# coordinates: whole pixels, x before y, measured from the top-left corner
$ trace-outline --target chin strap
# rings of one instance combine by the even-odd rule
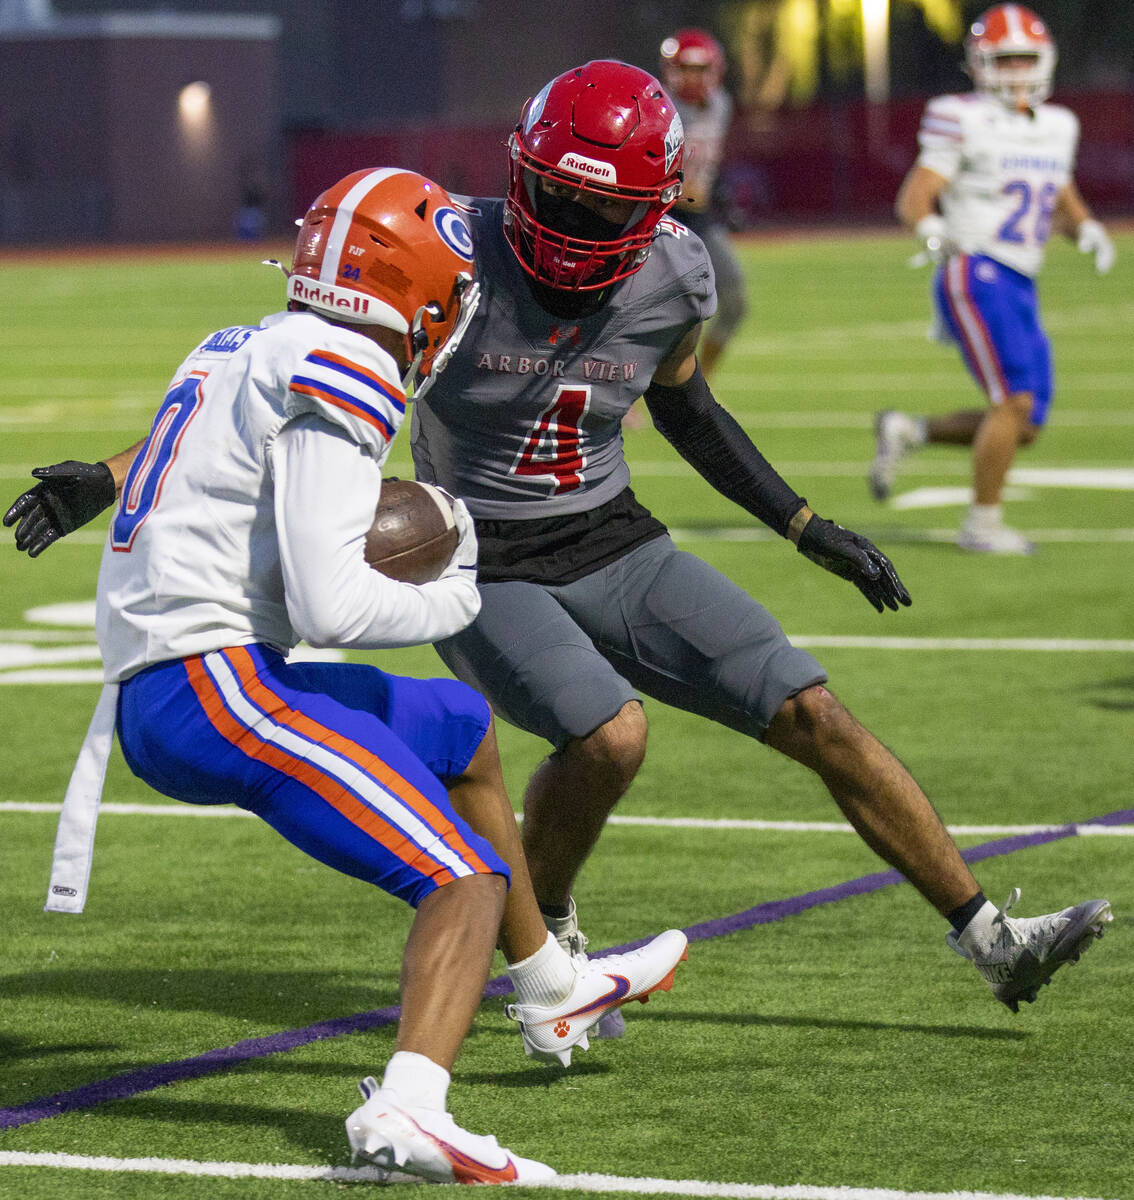
[[[414,384],[413,398],[419,399],[427,392],[433,381],[446,367],[459,345],[470,324],[478,306],[481,294],[480,284],[463,272],[456,278],[460,296],[460,309],[452,333],[434,358],[429,375],[424,378],[419,389],[412,377],[421,359],[424,349],[417,354],[403,378],[403,388],[409,394],[410,383]],[[423,306],[414,317],[414,333],[421,328],[428,306]]]

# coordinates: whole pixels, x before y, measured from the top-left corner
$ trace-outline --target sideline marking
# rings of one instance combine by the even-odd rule
[[[892,344],[904,354],[909,350],[900,344],[903,339],[924,343],[929,315],[923,318],[894,321],[870,321],[851,326],[827,326],[790,332],[751,337],[737,337],[729,345],[734,355],[780,355],[791,353],[810,355],[828,349],[841,351],[848,347],[859,348],[863,341],[875,341]],[[1054,310],[1045,314],[1045,324],[1049,332],[1092,329],[1124,331],[1134,319],[1134,303],[1112,305],[1086,305],[1074,310]]]
[[[1134,639],[1040,638],[961,638],[788,634],[789,640],[799,647],[876,650],[921,651],[964,651],[1062,653],[1134,653]],[[0,686],[28,684],[102,684],[103,675],[101,667],[55,666],[47,664],[99,660],[98,648],[94,642],[76,643],[74,634],[66,636],[71,645],[43,648],[20,644],[36,640],[33,633],[5,642],[5,632],[0,631]],[[314,650],[300,645],[289,656],[289,661],[344,661],[345,653],[338,649]],[[43,638],[53,641],[62,636],[56,631],[45,631]],[[1129,540],[1134,540],[1134,530],[1130,530]]]
[[[284,1053],[324,1039],[358,1033],[396,1023],[400,1016],[400,1004],[322,1021],[308,1026],[245,1040],[179,1060],[156,1063],[0,1110],[0,1130],[17,1128],[103,1103],[129,1098],[178,1081],[198,1078],[256,1059]],[[683,930],[690,942],[708,940],[788,918],[821,906],[908,882],[897,870],[889,869],[850,879],[842,883],[779,900],[765,902],[729,916],[698,923]],[[987,842],[961,850],[961,856],[967,864],[1076,836],[1078,823],[1056,828]],[[1089,825],[1124,825],[1134,823],[1134,808],[1118,810],[1082,823]],[[482,999],[498,998],[512,993],[512,984],[505,973],[488,981]],[[592,954],[593,959],[638,949],[651,939],[646,937]]]
[[[771,832],[832,833],[855,834],[855,830],[846,822],[772,820],[762,819],[638,816],[612,814],[606,824],[638,827],[719,829]],[[148,804],[121,802],[107,802],[100,805],[100,814],[141,816],[258,819],[255,814],[232,805],[195,805],[187,803]],[[1023,835],[1066,829],[1066,824],[952,824],[945,827],[952,836],[988,836]],[[0,803],[0,813],[15,813],[57,815],[61,810],[61,802],[12,801]],[[1102,824],[1082,823],[1074,826],[1076,836],[1134,837],[1134,826],[1114,826]],[[522,821],[522,813],[516,812],[517,819]]]
[[[921,637],[789,635],[789,640],[795,645],[803,647],[860,649],[976,651],[1047,652],[1108,652],[1127,653],[1134,652],[1134,639],[1009,638]]]
[[[791,1185],[783,1186],[619,1176],[585,1173],[560,1175],[538,1186],[560,1190],[735,1198],[739,1200],[1058,1200],[1054,1197],[965,1191],[923,1192],[864,1187]],[[216,1177],[358,1182],[383,1180],[385,1174],[372,1167],[320,1167],[295,1164],[249,1163],[156,1158],[121,1158],[67,1154],[0,1151],[0,1166],[37,1166],[70,1169]]]
[[[778,534],[762,527],[741,527],[707,526],[700,528],[670,527],[670,533],[675,541],[688,543],[707,542],[774,542],[782,540]],[[1098,529],[1033,529],[1024,531],[1032,541],[1042,543],[1125,543],[1134,541],[1134,528]],[[957,535],[956,528],[919,529],[875,526],[871,536],[881,542],[897,544],[955,543]]]

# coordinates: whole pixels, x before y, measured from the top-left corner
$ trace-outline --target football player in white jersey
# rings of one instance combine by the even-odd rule
[[[709,379],[725,347],[748,311],[744,274],[732,244],[730,233],[720,213],[720,168],[733,112],[732,99],[723,84],[726,61],[722,46],[712,34],[700,28],[681,28],[663,41],[660,48],[662,79],[682,118],[685,140],[683,191],[673,209],[674,215],[698,234],[708,252],[715,276],[717,311],[705,327],[697,351],[702,373]]]
[[[1079,124],[1069,109],[1049,103],[1057,49],[1039,16],[1019,4],[999,4],[976,20],[966,40],[967,66],[976,87],[972,93],[939,96],[927,105],[920,127],[918,159],[903,182],[895,204],[898,217],[922,242],[925,258],[937,263],[933,287],[936,337],[958,346],[970,371],[988,398],[988,407],[936,416],[914,416],[890,410],[876,417],[876,453],[867,477],[878,500],[889,497],[901,461],[911,449],[931,442],[973,447],[973,502],[956,540],[963,549],[990,554],[1030,554],[1034,544],[1002,521],[1002,488],[1018,447],[1033,443],[1046,421],[1052,396],[1051,351],[1039,314],[1035,280],[1041,268],[1050,233],[1065,233],[1105,274],[1116,256],[1104,227],[1093,218],[1073,179]]]
[[[97,596],[97,625],[111,715],[126,762],[136,775],[162,793],[194,805],[236,804],[256,814],[313,858],[402,898],[416,910],[401,968],[402,1008],[395,1049],[381,1081],[362,1081],[363,1104],[345,1122],[355,1157],[440,1182],[541,1182],[555,1171],[456,1125],[445,1109],[450,1069],[479,1006],[497,942],[506,956],[519,1001],[511,1007],[529,1055],[565,1062],[606,1010],[670,984],[687,939],[674,929],[633,952],[590,962],[570,956],[546,929],[525,868],[516,821],[503,787],[490,710],[483,697],[457,680],[401,678],[364,664],[287,661],[300,637],[315,646],[378,648],[425,643],[460,631],[478,612],[475,531],[464,503],[453,502],[461,541],[438,579],[418,585],[394,581],[367,566],[362,551],[381,491],[382,467],[404,415],[407,388],[425,396],[460,341],[477,304],[470,227],[440,186],[410,171],[387,168],[354,172],[317,198],[302,222],[287,283],[288,311],[210,334],[179,367],[125,480],[104,551]]]
[[[905,876],[950,925],[946,942],[977,967],[997,998],[1014,1010],[1094,939],[1110,916],[1109,902],[1099,899],[1035,918],[1011,917],[988,902],[929,800],[906,768],[826,689],[826,671],[808,652],[791,644],[774,615],[708,563],[676,547],[663,524],[635,499],[622,443],[622,418],[640,396],[662,436],[714,487],[787,540],[809,561],[853,584],[880,614],[911,602],[891,562],[869,540],[815,514],[714,398],[695,356],[703,321],[713,314],[712,264],[695,233],[665,216],[680,194],[683,144],[681,117],[656,77],[624,63],[600,59],[559,74],[526,103],[510,141],[508,196],[456,199],[471,228],[482,300],[444,374],[414,401],[412,441],[416,473],[465,499],[477,525],[480,611],[471,625],[435,645],[454,674],[488,697],[496,714],[551,744],[524,792],[523,846],[538,901],[551,931],[573,953],[585,949],[571,890],[608,817],[644,762],[648,726],[640,694],[724,724],[812,769],[866,844]],[[16,517],[33,523],[16,543],[37,552],[72,526],[78,497],[92,494],[69,465],[15,502]]]

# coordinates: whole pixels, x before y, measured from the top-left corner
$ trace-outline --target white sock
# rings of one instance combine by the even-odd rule
[[[558,1003],[568,994],[574,984],[576,973],[571,957],[559,945],[552,933],[548,932],[544,945],[534,954],[516,963],[509,964],[507,969],[520,1003],[547,1006]]]
[[[912,428],[912,434],[911,445],[915,447],[927,445],[928,439],[928,418],[925,416],[911,416]]]
[[[393,1054],[386,1067],[381,1086],[395,1092],[407,1107],[442,1112],[446,1110],[447,1091],[450,1081],[450,1073],[428,1057],[414,1052],[398,1051]]]
[[[993,922],[1000,912],[992,902],[986,901],[957,937],[957,945],[967,951],[983,951],[990,947],[995,939]]]
[[[970,508],[970,523],[971,527],[982,530],[987,530],[997,528],[1002,524],[1002,504],[982,505],[973,503]]]

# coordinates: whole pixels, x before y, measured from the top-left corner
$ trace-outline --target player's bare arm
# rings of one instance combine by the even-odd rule
[[[915,165],[906,176],[899,190],[895,203],[895,213],[900,222],[913,232],[924,217],[937,213],[937,202],[948,182],[943,176],[925,166]]]
[[[120,495],[127,475],[138,452],[144,444],[145,439],[141,439],[125,450],[102,460],[111,472],[115,484],[116,494]]]
[[[919,164],[912,167],[903,182],[895,202],[896,215],[906,229],[915,234],[923,248],[923,255],[912,262],[928,261],[939,262],[950,252],[951,248],[944,216],[940,212],[939,199],[948,185],[948,180],[936,171]]]
[[[1061,190],[1058,196],[1053,216],[1053,231],[1064,235],[1076,243],[1081,252],[1094,255],[1096,269],[1101,275],[1109,271],[1114,262],[1116,254],[1113,244],[1101,223],[1094,219],[1074,180],[1070,180]]]

